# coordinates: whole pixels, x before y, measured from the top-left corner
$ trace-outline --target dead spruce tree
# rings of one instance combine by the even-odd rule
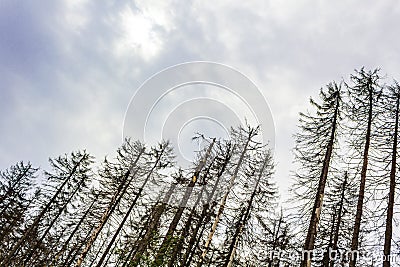
[[[216,176],[214,172],[216,167],[219,149],[221,142],[217,141],[218,142],[212,141],[214,142],[213,147],[217,147],[214,152],[210,159],[210,163],[203,167],[204,171],[200,173],[201,177],[199,177],[200,181],[199,180],[200,189],[198,193],[194,196],[196,199],[194,203],[190,209],[190,212],[184,220],[186,220],[181,230],[176,237],[176,241],[172,249],[171,255],[167,266],[172,267],[176,264],[179,257],[178,254],[183,252],[186,238],[190,233],[191,228],[196,224],[196,216],[198,216],[198,208],[200,204],[205,201],[208,202],[213,192],[209,193],[207,184],[213,184],[213,189],[217,187],[219,183],[222,174],[225,171],[223,166],[221,171]],[[183,257],[180,258],[181,262],[183,261]],[[200,217],[198,221],[201,221]],[[189,248],[186,249],[188,252]],[[205,195],[208,193],[208,196]]]
[[[275,214],[270,218],[266,220],[257,216],[257,221],[261,230],[260,236],[261,234],[264,238],[259,242],[266,245],[266,249],[267,255],[260,253],[256,256],[261,256],[261,261],[268,263],[267,267],[277,267],[281,266],[281,262],[285,266],[293,266],[293,260],[289,257],[281,257],[280,252],[283,252],[295,249],[294,239],[294,235],[292,232],[293,227],[291,223],[285,219],[285,216],[282,209],[279,214]]]
[[[124,216],[120,222],[111,239],[103,252],[101,257],[96,266],[100,267],[103,263],[109,253],[111,248],[113,245],[129,217],[136,205],[138,201],[150,180],[152,179],[156,170],[161,166],[164,168],[170,166],[171,162],[170,157],[172,150],[168,142],[161,142],[157,148],[152,148],[149,156],[153,156],[155,160],[148,160],[147,163],[150,163],[150,169],[145,171],[143,174],[146,178],[141,182],[141,186],[136,190],[135,190],[133,199],[129,199],[129,207]],[[135,182],[140,182],[139,180]]]
[[[217,145],[216,155],[214,159],[213,163],[208,171],[208,176],[214,176],[215,178],[213,182],[203,185],[204,188],[209,184],[210,188],[206,193],[207,194],[204,201],[201,206],[201,211],[197,217],[197,221],[195,222],[191,232],[189,232],[189,239],[183,255],[180,261],[180,267],[189,266],[190,265],[195,254],[203,233],[205,229],[205,225],[211,220],[211,212],[212,214],[211,206],[215,205],[216,196],[223,178],[222,177],[225,173],[228,164],[232,156],[232,150],[233,144],[229,141],[224,141],[222,142],[218,142]],[[196,206],[193,206],[192,211],[195,212]]]
[[[380,77],[378,73],[378,69],[371,71],[367,71],[363,68],[351,76],[351,84],[347,86],[349,94],[349,99],[347,106],[348,117],[350,121],[351,125],[348,126],[350,130],[350,136],[352,136],[351,145],[355,151],[359,153],[359,158],[362,163],[360,175],[360,179],[356,213],[354,221],[354,228],[352,236],[351,249],[354,252],[350,258],[349,267],[356,267],[357,256],[359,248],[359,241],[361,224],[363,212],[367,175],[369,156],[374,119],[376,116],[378,108],[377,106],[378,100],[381,94]],[[361,152],[359,147],[363,147]]]
[[[385,257],[383,263],[383,267],[390,267],[391,263],[391,259],[393,227],[393,219],[395,199],[396,183],[396,172],[398,168],[397,160],[399,116],[400,108],[400,85],[395,81],[393,85],[387,87],[387,91],[383,100],[387,112],[385,112],[386,118],[383,118],[382,128],[389,131],[388,136],[391,136],[387,140],[387,144],[390,149],[388,154],[390,159],[389,192],[387,199],[387,206],[384,241],[384,247],[383,251]]]
[[[24,226],[29,218],[28,210],[30,209],[32,203],[38,195],[38,192],[33,192],[37,175],[38,168],[33,167],[30,162],[26,163],[21,161],[14,165],[4,171],[0,172],[0,261],[5,257],[8,252],[23,234]]]
[[[77,261],[75,266],[80,266],[85,259],[95,241],[112,214],[120,202],[130,184],[135,177],[137,171],[139,170],[138,163],[146,148],[139,142],[132,143],[130,140],[126,140],[122,147],[118,151],[118,159],[120,164],[114,165],[106,160],[105,159],[103,174],[105,179],[102,182],[105,189],[102,194],[105,198],[105,205],[104,210],[95,228],[92,232],[83,249]]]
[[[150,207],[146,207],[143,214],[140,218],[141,223],[137,224],[131,228],[136,230],[126,234],[126,240],[125,245],[120,254],[118,260],[120,264],[119,266],[123,266],[123,267],[127,266],[132,258],[132,256],[139,246],[140,242],[144,238],[146,231],[155,212],[160,203],[158,199]]]
[[[303,222],[306,217],[310,217],[308,225],[307,233],[304,244],[304,251],[313,251],[323,203],[325,188],[327,181],[330,164],[332,160],[334,148],[337,143],[337,133],[341,119],[342,97],[341,85],[334,82],[327,85],[327,89],[320,89],[320,101],[315,101],[310,98],[310,103],[317,110],[310,114],[300,113],[300,132],[295,135],[296,141],[295,150],[295,160],[300,166],[296,173],[292,191],[294,201],[300,204],[300,218]],[[311,258],[307,258],[305,254],[300,267],[311,267]],[[314,199],[309,197],[315,195]]]
[[[139,241],[137,246],[132,253],[132,257],[128,263],[133,266],[138,266],[142,260],[146,259],[148,251],[147,251],[151,244],[154,240],[157,234],[161,219],[169,207],[169,203],[172,196],[177,186],[178,185],[183,183],[183,176],[180,168],[177,174],[171,175],[173,179],[167,190],[162,190],[160,195],[161,199],[157,202],[153,209],[144,234],[143,238]]]
[[[225,258],[223,265],[225,267],[230,267],[233,265],[238,245],[246,231],[246,227],[248,226],[252,211],[257,208],[256,201],[258,204],[262,203],[266,207],[271,208],[271,203],[276,197],[276,190],[271,180],[271,178],[273,171],[273,164],[271,152],[267,151],[259,156],[254,157],[249,165],[245,173],[244,189],[248,188],[252,189],[250,196],[244,203],[245,204],[239,215],[239,219],[236,223],[233,236],[232,237],[228,248],[228,252]]]
[[[52,256],[53,258],[50,265],[53,266],[64,266],[63,262],[68,262],[68,260],[74,259],[73,254],[76,254],[77,250],[80,248],[81,244],[85,243],[85,239],[83,237],[89,233],[88,229],[90,229],[92,225],[91,222],[91,218],[93,218],[93,212],[96,208],[96,205],[98,196],[93,187],[91,187],[86,190],[82,192],[82,194],[74,207],[74,212],[66,221],[67,224],[73,226],[71,229],[67,229],[63,233],[62,238],[57,242],[61,244]]]
[[[215,138],[213,138],[210,143],[205,153],[201,157],[196,167],[192,177],[189,182],[182,198],[179,204],[178,210],[176,212],[169,226],[166,234],[164,237],[159,250],[156,256],[154,261],[153,266],[159,266],[162,264],[165,253],[168,248],[168,244],[172,238],[184,211],[188,203],[189,199],[192,194],[194,188],[199,178],[199,176],[211,155],[212,150],[215,143]]]
[[[52,227],[54,223],[54,219],[59,216],[60,204],[62,208],[68,200],[65,195],[71,195],[70,188],[78,180],[80,180],[85,177],[90,168],[89,166],[92,162],[92,157],[88,153],[79,151],[70,155],[61,156],[56,159],[50,161],[51,164],[58,173],[57,175],[52,175],[51,173],[47,173],[48,180],[48,186],[46,192],[42,192],[43,197],[39,198],[42,203],[38,211],[38,213],[27,226],[19,240],[13,246],[8,254],[4,259],[2,263],[4,265],[10,265],[13,260],[17,259],[20,265],[25,258],[25,256],[30,256],[31,250],[35,251],[42,244],[40,244],[44,237],[48,232],[49,227]],[[31,244],[33,246],[26,247],[27,244]],[[17,258],[16,256],[20,251],[20,254]]]
[[[78,198],[80,193],[86,189],[90,184],[93,178],[92,165],[95,159],[84,151],[83,152],[74,153],[71,154],[70,159],[66,156],[60,157],[54,160],[50,160],[53,170],[44,173],[48,180],[60,179],[62,177],[70,177],[70,181],[67,185],[67,187],[57,202],[57,207],[54,207],[49,213],[49,220],[46,220],[46,225],[38,237],[37,243],[40,244],[46,241],[49,251],[54,251],[58,245],[58,241],[63,236],[59,234],[68,231],[69,226],[64,223],[70,215],[75,213],[74,203]],[[45,255],[36,252],[41,246],[36,245],[31,247],[24,260],[24,265],[34,265],[36,261],[42,257],[47,262],[49,254]],[[80,162],[79,168],[72,174],[75,165],[79,160]],[[52,189],[49,190],[51,193]]]
[[[316,266],[332,267],[336,264],[340,264],[340,258],[344,256],[350,247],[351,241],[352,227],[351,227],[357,201],[357,183],[355,179],[356,175],[347,171],[336,175],[333,178],[328,188],[323,216],[326,222],[322,224],[320,230],[322,238],[319,241],[319,246],[324,251],[323,256],[317,264]]]
[[[202,254],[198,263],[197,266],[201,266],[205,259],[214,235],[220,220],[225,208],[228,197],[235,183],[236,178],[238,177],[240,168],[241,168],[246,156],[246,152],[250,149],[255,145],[254,137],[258,134],[259,128],[253,128],[247,125],[247,128],[240,127],[237,129],[232,129],[231,134],[237,143],[242,146],[237,148],[240,152],[238,160],[236,166],[232,175],[230,179],[225,193],[222,198],[215,218],[210,231],[208,237],[205,242]]]

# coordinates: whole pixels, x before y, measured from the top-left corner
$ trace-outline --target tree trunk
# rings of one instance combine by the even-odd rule
[[[194,217],[195,213],[195,208],[199,203],[201,199],[201,196],[203,192],[204,188],[202,188],[201,192],[196,201],[187,220],[180,236],[177,243],[174,246],[171,257],[168,264],[168,267],[172,267],[175,262],[177,258],[178,253],[182,250],[185,238],[189,233],[190,228],[193,222]]]
[[[372,92],[372,88],[370,88],[369,95],[369,104],[368,119],[367,130],[365,140],[365,145],[363,155],[363,163],[361,173],[361,177],[357,207],[354,228],[352,237],[351,250],[352,251],[349,264],[349,267],[355,267],[356,265],[358,249],[358,242],[360,231],[361,222],[363,210],[364,194],[365,191],[366,175],[368,164],[368,155],[369,151],[371,134],[372,118],[372,110],[373,106],[372,102],[373,100]]]
[[[302,258],[302,261],[300,267],[311,267],[311,258],[306,258],[307,251],[311,251],[314,249],[314,245],[321,213],[326,182],[328,174],[334,143],[336,132],[337,124],[337,120],[339,112],[339,97],[337,97],[336,102],[335,111],[332,124],[332,128],[329,142],[326,151],[324,159],[318,186],[317,193],[315,197],[314,205],[311,213],[311,217],[306,239],[304,247],[305,253]]]
[[[27,238],[38,225],[44,216],[50,208],[64,188],[69,181],[70,179],[82,162],[86,157],[86,155],[83,155],[81,159],[79,161],[74,167],[69,175],[59,187],[56,192],[50,200],[41,211],[30,226],[25,230],[23,235],[19,240],[12,248],[10,252],[7,256],[3,262],[3,265],[7,266],[11,263],[10,262],[13,257],[19,250],[22,246],[22,243],[26,241]]]
[[[24,262],[24,266],[27,266],[28,263],[35,252],[38,248],[38,244],[40,244],[49,232],[51,228],[52,228],[59,217],[66,208],[67,206],[78,191],[84,182],[87,177],[83,176],[85,177],[82,177],[75,189],[72,193],[67,200],[59,210],[56,215],[53,219],[50,224],[46,229],[45,231],[39,239],[40,240],[36,241],[37,245],[34,246],[30,251],[27,257]]]
[[[143,239],[146,230],[143,226],[134,243],[133,241],[133,244],[135,244],[139,243],[141,239]],[[135,249],[130,249],[130,251],[128,255],[125,259],[123,264],[122,267],[125,267],[128,263],[131,258],[132,255],[135,251]],[[150,214],[147,219],[145,224],[143,225],[148,225],[150,222],[152,218],[151,219],[151,214]],[[151,213],[153,213],[156,206],[154,208],[153,206]],[[158,203],[155,204],[158,205]]]
[[[392,236],[392,230],[393,214],[395,195],[396,179],[396,175],[397,143],[398,127],[399,105],[399,96],[397,96],[396,103],[396,113],[395,111],[396,116],[395,123],[394,136],[392,154],[391,170],[390,175],[390,190],[389,195],[387,215],[386,222],[385,236],[384,249],[384,253],[385,257],[383,263],[383,267],[390,267],[391,242]]]
[[[204,157],[196,168],[195,172],[185,191],[185,193],[179,205],[178,211],[176,212],[174,217],[170,224],[166,234],[163,240],[159,250],[152,265],[152,266],[156,267],[161,265],[166,251],[168,250],[169,244],[171,240],[181,218],[184,210],[193,191],[193,189],[206,162],[211,153],[213,147],[215,143],[215,138],[214,138],[208,148]]]
[[[241,154],[234,173],[231,178],[226,192],[223,197],[220,204],[219,209],[216,216],[210,232],[208,237],[206,241],[199,261],[197,266],[199,267],[202,266],[203,262],[204,261],[206,256],[213,237],[215,233],[217,227],[219,223],[221,217],[224,211],[226,203],[228,196],[234,185],[234,183],[237,177],[238,173],[243,161],[253,134],[253,129],[250,130],[250,131],[242,152]]]
[[[262,166],[252,193],[248,202],[248,206],[247,207],[245,211],[244,209],[244,215],[240,217],[238,226],[236,229],[233,239],[229,248],[228,256],[229,256],[225,262],[224,267],[231,267],[233,263],[235,254],[237,247],[238,243],[244,228],[249,218],[251,209],[253,205],[253,201],[259,187],[260,182],[265,168],[270,159],[267,155],[265,158]]]
[[[131,169],[136,166],[139,159],[144,152],[144,149],[142,149],[136,158],[134,163],[133,163],[131,168],[126,173],[123,179],[119,185],[110,202],[109,205],[103,214],[98,225],[94,230],[83,251],[82,252],[75,265],[77,267],[79,267],[82,263],[98,235],[108,220],[114,210],[119,203],[128,187],[130,183],[135,176],[138,169],[137,167],[135,171],[130,180],[127,180],[131,174]]]
[[[105,245],[107,240],[108,235],[109,237],[110,232],[110,228],[108,228],[108,230],[101,245],[97,251],[95,256],[94,257],[94,258],[90,264],[89,266],[93,266],[95,263],[101,251],[101,247],[102,249]]]
[[[168,263],[168,267],[172,267],[176,260],[178,253],[182,250],[185,238],[189,233],[190,228],[193,222],[194,217],[196,212],[196,208],[200,202],[205,188],[205,186],[203,186],[195,202],[187,219],[184,227],[177,242],[174,246],[171,257]],[[204,181],[205,181],[211,166],[210,166],[207,171],[207,172],[204,177]]]
[[[204,209],[205,213],[205,219],[201,218],[199,221],[195,230],[196,230],[192,236],[194,242],[191,249],[188,254],[188,258],[186,261],[186,266],[184,263],[180,266],[183,267],[189,266],[192,262],[194,255],[195,257],[196,250],[199,246],[201,239],[202,236],[206,229],[207,225],[207,223],[211,221],[212,214],[210,210],[209,209],[209,205],[207,204],[208,207]],[[199,234],[196,233],[200,230]],[[201,221],[203,225],[200,223]],[[199,236],[198,237],[198,238],[195,237]]]
[[[160,219],[166,208],[172,194],[175,189],[177,184],[173,183],[164,197],[162,202],[155,210],[154,215],[143,238],[139,243],[138,248],[134,254],[133,259],[130,264],[130,265],[134,266],[138,266],[140,262],[141,257],[145,254],[147,248],[159,223]]]
[[[120,237],[117,241],[118,242],[114,242],[113,245],[112,250],[111,248],[110,253],[108,253],[107,257],[104,264],[105,267],[108,266],[108,261],[110,260],[111,256],[113,253],[119,241],[120,243],[121,239]],[[117,265],[116,265],[114,266],[119,266]],[[99,266],[101,266],[100,264]]]
[[[279,234],[281,226],[283,220],[283,216],[282,211],[281,209],[281,215],[279,219],[276,231],[274,230],[273,242],[272,249],[271,258],[270,258],[268,263],[268,267],[272,267],[273,262],[274,258],[273,252],[274,254],[279,242],[278,237],[279,239]],[[274,227],[275,229],[275,226]]]
[[[243,209],[241,212],[241,215],[236,226],[235,232],[230,245],[228,251],[227,257],[223,266],[226,267],[231,267],[233,263],[236,250],[238,244],[239,238],[243,230],[244,225],[247,216],[246,211],[249,207],[250,205],[250,201],[247,209]]]
[[[95,203],[96,203],[97,199],[96,197],[95,197],[92,202],[83,215],[74,229],[71,233],[68,238],[64,243],[62,247],[58,253],[56,254],[55,258],[51,264],[51,266],[56,262],[61,255],[66,249],[69,245],[73,237],[79,229],[81,225],[86,218]]]
[[[155,169],[159,163],[164,152],[166,147],[164,146],[162,150],[160,152],[154,164],[145,179],[142,185],[136,195],[130,206],[123,219],[120,223],[119,226],[115,232],[107,247],[103,253],[102,256],[96,266],[101,267],[101,266],[112,246],[123,227],[130,214],[135,206],[137,201],[141,195],[142,192],[147,183],[150,179]]]
[[[89,240],[91,233],[92,232],[88,231],[83,240],[75,245],[77,247],[70,249],[70,250],[64,262],[61,266],[62,267],[69,267],[73,265],[73,261],[74,262],[76,257],[79,256],[79,253],[81,249],[86,243]]]
[[[196,238],[201,226],[204,221],[206,222],[209,221],[211,216],[209,211],[210,203],[213,199],[216,191],[219,185],[220,180],[225,170],[231,156],[231,146],[229,143],[227,149],[222,166],[218,173],[217,177],[212,190],[207,199],[206,204],[203,205],[203,209],[195,228],[191,236],[188,244],[187,249],[181,261],[180,266],[182,267],[189,266],[194,252],[192,250],[193,246],[195,251],[196,247],[197,247],[196,240],[198,244],[199,239]]]
[[[341,195],[341,197],[339,203],[338,213],[337,218],[333,240],[332,248],[335,253],[333,253],[333,254],[335,258],[337,254],[339,235],[340,231],[340,227],[342,220],[343,209],[344,203],[345,192],[347,184],[348,175],[346,171],[345,176],[342,186]],[[334,267],[335,260],[332,260],[330,263],[330,267]]]
[[[331,223],[330,233],[329,237],[329,241],[328,245],[324,254],[323,261],[323,266],[325,267],[329,267],[331,260],[331,251],[333,247],[333,243],[335,228],[336,219],[337,213],[336,206],[334,206],[333,209],[334,210],[333,213]]]

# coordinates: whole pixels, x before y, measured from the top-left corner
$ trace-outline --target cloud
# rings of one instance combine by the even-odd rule
[[[297,112],[307,109],[309,95],[315,96],[320,87],[331,81],[346,78],[354,69],[364,65],[369,68],[382,67],[389,77],[399,78],[400,60],[400,39],[396,27],[400,21],[400,4],[396,1],[339,1],[333,2],[302,0],[271,1],[214,1],[210,4],[203,1],[119,1],[115,3],[101,3],[94,1],[42,1],[40,5],[36,3],[11,0],[0,3],[0,72],[1,76],[0,107],[1,117],[0,168],[4,168],[22,159],[44,166],[48,156],[54,156],[71,150],[85,147],[101,158],[105,154],[110,154],[121,141],[122,123],[126,108],[133,93],[147,78],[166,67],[191,60],[209,60],[231,65],[250,77],[261,89],[271,107],[276,126],[276,152],[278,167],[276,175],[283,187],[287,184],[291,158],[290,148],[294,145],[290,135],[296,131]]]

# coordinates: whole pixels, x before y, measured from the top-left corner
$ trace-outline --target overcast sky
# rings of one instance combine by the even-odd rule
[[[48,1],[33,1],[1,0],[0,8],[0,168],[4,169],[20,160],[30,160],[37,166],[47,167],[47,159],[74,150],[85,148],[99,159],[112,154],[121,143],[124,116],[131,97],[144,81],[154,74],[170,66],[189,61],[212,61],[228,65],[243,73],[257,85],[267,99],[275,124],[275,151],[277,166],[276,178],[285,194],[292,157],[290,150],[293,146],[292,134],[296,131],[298,112],[308,108],[308,98],[317,94],[320,87],[333,80],[347,79],[354,69],[364,66],[368,68],[381,67],[383,74],[400,80],[400,2],[387,0],[375,1],[305,1],[301,0],[249,1],[148,1],[93,1],[82,0]]]

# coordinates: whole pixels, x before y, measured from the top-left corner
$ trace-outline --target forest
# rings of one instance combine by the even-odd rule
[[[44,171],[28,161],[21,161],[0,172],[0,266],[166,266],[170,267],[201,266],[264,266],[329,267],[400,266],[400,243],[398,209],[398,166],[397,157],[400,102],[400,84],[385,77],[380,69],[367,70],[361,67],[346,79],[330,83],[320,89],[318,98],[310,98],[309,109],[300,111],[297,131],[293,136],[295,141],[291,177],[274,177],[275,165],[272,148],[260,141],[260,126],[246,125],[231,127],[229,141],[196,133],[191,141],[201,143],[201,150],[192,152],[196,155],[190,167],[183,168],[176,163],[174,151],[168,140],[162,140],[152,147],[137,140],[126,139],[117,150],[114,158],[97,159],[84,149],[49,159],[50,168]],[[283,204],[276,183],[276,179],[290,179],[289,195]]]

